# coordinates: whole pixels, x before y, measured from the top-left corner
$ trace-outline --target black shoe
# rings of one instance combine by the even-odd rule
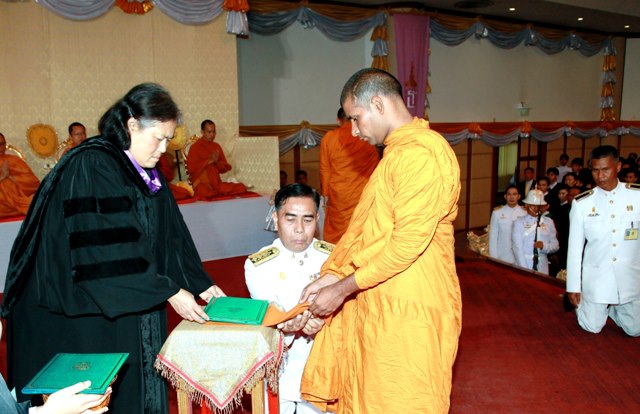
[[[566,292],[563,294],[563,298],[562,300],[563,304],[563,308],[565,312],[570,312],[576,309],[570,301],[567,293]]]

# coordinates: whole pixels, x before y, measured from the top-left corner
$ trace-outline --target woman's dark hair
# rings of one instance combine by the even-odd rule
[[[279,211],[281,207],[285,204],[286,200],[292,197],[306,197],[310,198],[314,201],[317,211],[319,208],[320,200],[320,196],[314,189],[307,185],[298,183],[294,183],[286,186],[280,189],[276,194],[274,199],[274,203],[276,211]]]
[[[111,142],[123,150],[129,149],[131,142],[127,121],[132,117],[143,124],[143,128],[149,125],[144,125],[155,121],[164,122],[173,120],[180,122],[180,111],[167,90],[155,83],[143,83],[134,87],[122,98],[115,103],[100,119],[98,129],[103,138]]]

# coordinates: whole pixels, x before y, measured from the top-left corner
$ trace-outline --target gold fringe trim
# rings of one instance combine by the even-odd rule
[[[201,407],[203,400],[206,405],[213,413],[222,414],[231,414],[237,409],[241,407],[242,392],[237,392],[226,406],[222,408],[217,407],[203,392],[193,387],[189,383],[167,366],[158,358],[154,363],[154,367],[172,386],[177,392],[181,392],[188,396],[189,400]],[[258,369],[254,373],[246,382],[243,387],[244,393],[250,393],[263,378],[267,379],[270,388],[274,393],[278,393],[278,368],[280,360],[275,358],[270,360]]]

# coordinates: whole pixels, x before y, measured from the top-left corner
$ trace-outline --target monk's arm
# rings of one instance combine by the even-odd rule
[[[218,169],[219,173],[224,173],[229,171],[233,168],[232,167],[228,162],[223,151],[221,146],[218,143],[217,147],[218,153],[219,155],[218,160],[215,164],[217,169]]]
[[[432,241],[441,217],[444,198],[450,196],[442,185],[442,178],[446,171],[440,171],[440,165],[434,158],[433,152],[426,148],[404,150],[396,154],[389,161],[389,166],[383,178],[388,183],[385,188],[393,214],[393,228],[389,237],[364,246],[352,259],[356,269],[355,280],[360,289],[371,288],[405,270],[423,254]]]
[[[191,147],[188,154],[187,159],[187,166],[190,176],[192,180],[196,180],[201,174],[205,172],[206,168],[209,164],[210,155],[203,146],[196,142]]]
[[[0,181],[9,178],[10,175],[8,165],[6,161],[4,161],[1,166],[0,169]]]

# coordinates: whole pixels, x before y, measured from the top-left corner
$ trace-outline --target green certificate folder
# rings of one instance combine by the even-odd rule
[[[128,353],[98,353],[94,354],[88,353],[83,354],[71,353],[59,353],[48,362],[22,390],[23,394],[49,394],[82,381],[91,380],[91,386],[80,393],[84,394],[104,394],[119,370],[129,355]]]
[[[268,307],[269,302],[265,300],[258,300],[245,298],[231,297],[219,297],[217,298],[212,298],[204,309],[211,321],[241,324],[260,325],[263,320]]]

